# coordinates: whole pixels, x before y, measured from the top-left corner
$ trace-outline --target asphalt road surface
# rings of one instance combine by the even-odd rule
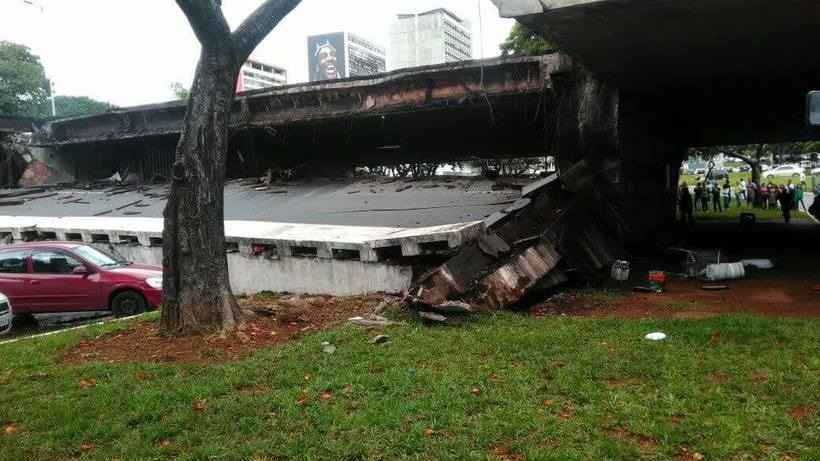
[[[274,184],[264,191],[235,181],[227,184],[225,190],[225,219],[310,224],[391,227],[424,227],[452,224],[480,220],[507,206],[520,197],[520,191],[513,188],[504,188],[493,181],[481,178],[439,178],[417,181],[409,181],[386,178],[374,178],[351,181],[318,180],[302,183]],[[36,195],[2,199],[1,201],[26,201],[21,204],[7,204],[0,207],[0,216],[54,216],[161,217],[166,201],[167,187],[153,186],[144,189],[124,192],[108,189],[86,190],[74,189],[50,190]]]

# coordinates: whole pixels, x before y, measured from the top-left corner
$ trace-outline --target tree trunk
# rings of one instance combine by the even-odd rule
[[[218,331],[229,333],[242,323],[242,316],[230,287],[224,240],[224,184],[229,130],[228,126],[238,70],[233,50],[228,47],[213,49],[203,47],[186,113],[184,129],[176,150],[170,196],[164,214],[164,295],[161,319],[161,331],[166,334],[182,335]]]

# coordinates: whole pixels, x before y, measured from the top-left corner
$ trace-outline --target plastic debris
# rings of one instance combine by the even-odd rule
[[[664,340],[668,337],[665,333],[661,332],[653,332],[653,333],[646,334],[645,339],[653,341],[660,341]]]
[[[754,267],[758,269],[771,269],[775,267],[772,261],[768,259],[748,259],[740,261],[745,266],[749,266]]]
[[[622,260],[618,260],[613,263],[611,270],[611,278],[616,281],[623,282],[628,280],[630,275],[630,262]]]
[[[713,264],[706,267],[706,279],[710,281],[733,280],[745,278],[745,270],[743,262],[734,263]]]

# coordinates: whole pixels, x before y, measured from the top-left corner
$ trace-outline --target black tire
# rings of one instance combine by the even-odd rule
[[[116,317],[126,317],[140,314],[146,312],[147,304],[145,299],[139,292],[128,290],[117,293],[111,300],[110,309]]]

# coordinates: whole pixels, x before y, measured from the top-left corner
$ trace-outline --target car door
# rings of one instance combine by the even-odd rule
[[[29,249],[6,249],[0,251],[0,292],[9,298],[12,305],[17,313],[24,313],[31,307],[30,303],[31,299],[28,295],[28,263]]]
[[[73,274],[74,268],[85,265],[76,257],[62,250],[45,249],[43,250],[33,250],[31,254],[31,272],[29,276],[30,289],[32,296],[33,312],[69,312],[101,309],[97,305],[99,286],[99,275],[94,273],[82,274]]]

